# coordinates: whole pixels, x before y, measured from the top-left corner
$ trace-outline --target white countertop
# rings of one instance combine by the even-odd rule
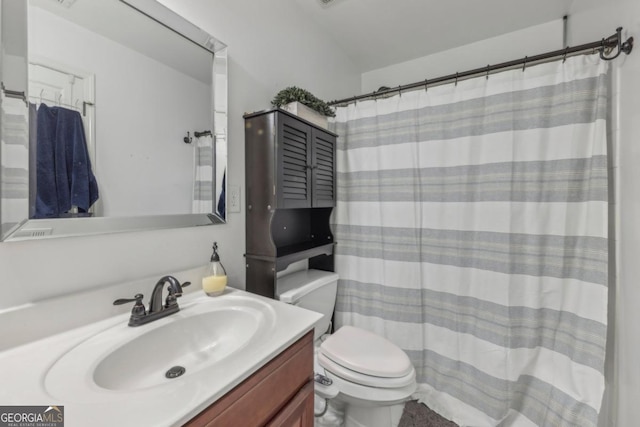
[[[107,427],[146,426],[154,427],[182,425],[243,381],[274,357],[313,328],[320,314],[245,292],[228,288],[222,296],[214,297],[217,303],[233,303],[234,299],[254,298],[268,305],[275,315],[275,326],[256,344],[242,349],[219,362],[205,367],[192,375],[184,375],[157,386],[133,390],[108,390],[97,387],[81,368],[68,371],[69,383],[85,385],[89,391],[85,393],[75,391],[62,397],[55,389],[61,384],[51,387],[52,376],[46,377],[53,366],[72,350],[105,330],[110,334],[142,334],[152,329],[180,319],[181,313],[193,305],[212,300],[201,291],[194,292],[178,300],[182,311],[133,329],[127,325],[129,314],[120,315],[1,352],[0,363],[2,374],[0,393],[0,405],[30,406],[35,405],[64,406],[65,427],[103,426]],[[59,371],[53,381],[62,381]]]

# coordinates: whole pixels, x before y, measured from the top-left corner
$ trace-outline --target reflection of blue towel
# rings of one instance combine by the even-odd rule
[[[222,219],[226,219],[226,169],[223,175],[221,193],[220,195],[217,206],[217,210],[219,215]]]
[[[37,129],[37,194],[35,218],[44,218],[57,217],[70,210],[72,206],[77,206],[80,212],[87,212],[90,207],[98,198],[98,189],[96,179],[92,172],[87,149],[82,119],[79,112],[58,107],[49,107],[43,104],[38,108]]]
[[[35,218],[37,194],[36,178],[37,164],[37,108],[35,104],[31,103],[29,105],[29,218]]]

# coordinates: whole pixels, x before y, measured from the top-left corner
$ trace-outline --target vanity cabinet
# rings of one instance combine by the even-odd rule
[[[232,426],[255,427],[259,426],[280,427],[312,427],[314,422],[313,365],[313,331],[311,331],[277,356],[239,385],[187,423],[184,425],[190,427],[223,427]]]
[[[246,227],[246,291],[274,298],[278,272],[283,270],[293,262],[308,259],[310,268],[334,271],[333,257],[334,241],[329,225],[329,219],[336,202],[336,135],[284,110],[274,109],[245,115]]]

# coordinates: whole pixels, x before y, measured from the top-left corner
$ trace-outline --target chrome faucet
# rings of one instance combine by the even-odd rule
[[[182,295],[182,288],[191,284],[188,282],[181,284],[174,276],[163,276],[156,284],[153,289],[149,305],[148,311],[146,310],[142,301],[144,295],[140,294],[136,294],[133,299],[119,299],[113,302],[114,305],[119,305],[131,302],[135,302],[129,321],[129,326],[139,326],[164,317],[179,311],[179,307],[176,299]],[[168,283],[168,294],[164,303],[162,301],[163,292],[165,283]]]

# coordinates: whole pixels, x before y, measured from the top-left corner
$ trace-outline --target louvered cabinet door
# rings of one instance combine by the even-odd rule
[[[330,134],[314,128],[312,132],[313,147],[312,154],[312,207],[331,207],[335,206],[336,176],[335,160],[336,146],[336,137]]]
[[[311,169],[312,157],[311,153],[312,135],[312,127],[284,114],[279,114],[278,119],[278,133],[279,137],[277,141],[278,151],[277,159],[278,163],[277,194],[278,208],[306,208],[311,207]]]

